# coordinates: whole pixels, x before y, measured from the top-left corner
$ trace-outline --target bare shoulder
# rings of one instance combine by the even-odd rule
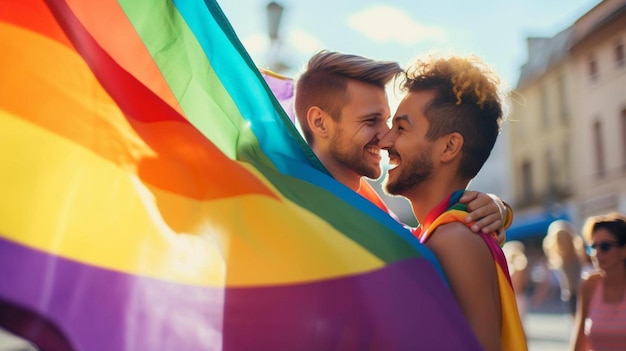
[[[449,223],[443,224],[436,228],[427,242],[428,243],[433,246],[446,245],[455,245],[453,246],[475,243],[481,243],[482,239],[470,230],[471,229],[464,224],[459,222],[453,222]]]
[[[432,249],[437,254],[445,252],[451,256],[459,255],[467,257],[467,255],[486,254],[490,256],[488,248],[481,237],[470,230],[465,224],[458,222],[451,222],[439,226],[426,243],[428,247]]]

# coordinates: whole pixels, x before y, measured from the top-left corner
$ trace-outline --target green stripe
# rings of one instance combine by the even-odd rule
[[[167,1],[149,1],[119,0],[120,5],[148,49],[185,114],[186,118],[231,159],[236,159],[236,141],[239,137],[239,132],[246,124],[237,107],[213,70],[202,49],[173,4]],[[205,123],[208,116],[227,116],[227,118],[213,118],[210,123]]]
[[[217,76],[193,34],[173,4],[169,2],[137,2],[130,0],[120,0],[120,4],[149,51],[180,104],[188,120],[229,157],[250,162],[285,196],[298,205],[325,220],[345,235],[361,245],[385,262],[391,262],[412,257],[421,257],[419,250],[412,245],[407,245],[407,239],[396,233],[384,224],[370,217],[330,192],[293,177],[280,174],[261,149],[257,138],[246,125],[237,106]],[[210,118],[211,123],[206,123],[209,116],[227,116],[227,118]],[[168,23],[162,23],[162,19],[168,19]]]
[[[287,175],[283,175],[274,169],[265,167],[261,165],[255,165],[258,170],[287,198],[291,201],[329,223],[344,235],[360,245],[385,262],[393,262],[407,258],[422,257],[419,249],[425,249],[405,228],[398,229],[406,232],[413,242],[408,243],[407,239],[396,233],[386,225],[367,215],[352,205],[346,202],[333,193],[304,181]],[[246,150],[254,154],[262,151],[250,149]],[[245,159],[250,158],[243,155]]]

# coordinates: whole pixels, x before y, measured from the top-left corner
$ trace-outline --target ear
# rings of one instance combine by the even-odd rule
[[[451,161],[460,156],[462,148],[464,143],[464,139],[462,135],[457,132],[453,132],[443,137],[442,140],[444,144],[442,146],[443,151],[440,158],[442,163],[446,163]]]
[[[309,127],[313,134],[319,137],[324,138],[328,135],[328,123],[326,119],[327,116],[322,109],[317,106],[311,106],[307,112],[307,122]]]

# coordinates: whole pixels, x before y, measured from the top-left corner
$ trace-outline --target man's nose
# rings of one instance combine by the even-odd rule
[[[391,136],[392,132],[392,130],[388,128],[388,131],[379,138],[379,141],[378,146],[382,149],[388,149],[392,147],[393,145],[393,141]]]
[[[386,124],[382,124],[377,128],[377,132],[376,136],[379,140],[384,136],[390,131],[390,127]]]

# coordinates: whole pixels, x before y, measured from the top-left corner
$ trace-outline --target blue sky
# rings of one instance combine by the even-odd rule
[[[452,0],[425,1],[415,0],[362,1],[350,0],[278,0],[285,8],[280,29],[282,44],[279,57],[291,65],[291,69],[281,73],[295,78],[313,53],[322,49],[358,54],[377,59],[394,60],[405,66],[419,55],[434,51],[446,53],[477,54],[494,68],[511,88],[515,88],[521,65],[527,60],[526,37],[551,37],[570,26],[576,20],[598,4],[600,0],[479,0],[470,1]],[[257,65],[267,68],[269,55],[266,9],[268,1],[254,0],[217,0],[244,45]],[[492,156],[472,183],[470,189],[494,193],[510,201],[511,190],[502,179],[510,178],[501,137]],[[387,203],[407,223],[413,225],[410,208],[404,198],[384,196]],[[392,114],[401,96],[390,91],[389,98]]]
[[[526,60],[526,38],[530,36],[552,36],[564,29],[597,4],[600,0],[478,0],[472,1],[450,0],[428,1],[408,0],[374,1],[338,0],[279,0],[285,8],[279,32],[282,40],[279,56],[292,67],[283,74],[295,76],[313,53],[321,48],[362,55],[378,59],[394,60],[404,66],[417,56],[431,51],[452,52],[462,54],[475,53],[492,65],[511,86],[515,86],[519,73],[519,68]],[[267,68],[269,53],[269,41],[267,32],[266,7],[268,1],[252,0],[217,0],[246,48],[257,65]]]

